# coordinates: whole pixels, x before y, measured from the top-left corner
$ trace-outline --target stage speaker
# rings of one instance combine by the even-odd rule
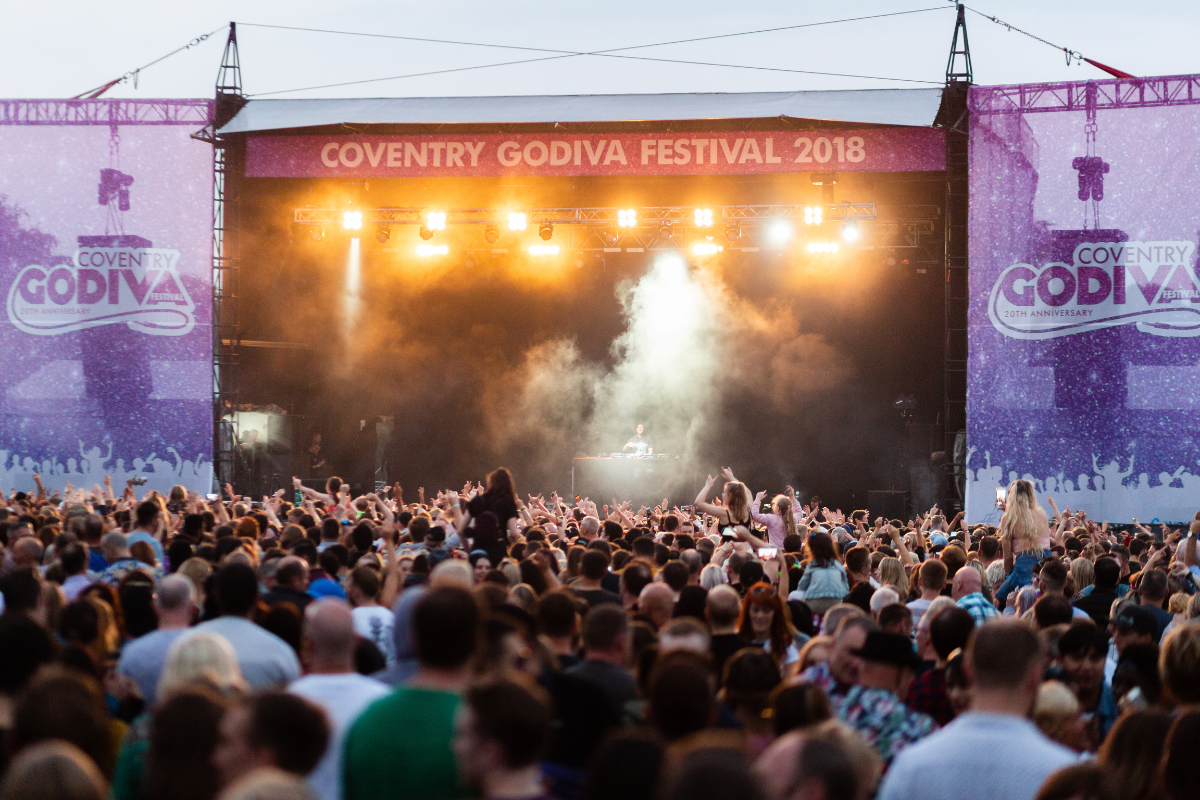
[[[878,517],[882,516],[886,519],[897,519],[906,520],[909,514],[910,504],[910,492],[902,490],[869,490],[868,495],[868,510],[871,523]]]

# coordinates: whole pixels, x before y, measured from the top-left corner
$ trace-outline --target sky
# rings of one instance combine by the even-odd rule
[[[0,33],[0,98],[64,98],[87,91],[236,20],[246,92],[254,95],[343,82],[439,71],[551,55],[537,52],[256,28],[250,23],[441,39],[580,52],[930,8],[922,13],[627,51],[628,55],[939,82],[943,79],[954,20],[953,4],[940,0],[861,0],[852,4],[825,0],[744,2],[613,0],[602,2],[442,0],[421,3],[356,0],[334,3],[305,0],[212,0],[203,3],[121,0],[10,3]],[[277,97],[364,97],[764,91],[917,87],[930,84],[584,56],[270,95]],[[1200,33],[1200,17],[1185,0],[1135,4],[1113,0],[977,0],[971,8],[1138,76],[1183,74],[1200,71],[1194,52]],[[967,21],[977,84],[999,84],[1108,77],[1090,65],[1066,65],[1064,54],[968,11]],[[107,93],[108,97],[211,97],[226,31],[222,29],[203,42],[156,65]]]

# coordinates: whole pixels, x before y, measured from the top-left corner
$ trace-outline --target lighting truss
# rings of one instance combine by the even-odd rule
[[[618,227],[618,207],[524,208],[528,230],[536,231],[543,225],[553,226],[553,242],[565,250],[617,253],[683,249],[690,252],[694,244],[711,241],[721,245],[725,252],[779,251],[782,245],[769,234],[772,224],[782,221],[795,225],[795,239],[802,242],[827,229],[831,237],[844,222],[869,223],[860,226],[861,238],[846,249],[853,250],[909,249],[922,248],[935,233],[936,206],[899,206],[882,219],[875,203],[837,203],[823,206],[823,226],[804,225],[804,205],[758,205],[712,206],[714,227],[697,228],[694,223],[696,206],[638,207],[637,227]],[[514,209],[445,209],[436,209],[446,215],[447,231],[438,234],[454,236],[453,229],[473,225],[501,231],[496,242],[487,242],[482,235],[463,241],[458,249],[466,251],[516,252],[522,248],[516,243],[523,233],[508,230],[508,216]],[[362,213],[363,225],[423,226],[432,208],[355,208]],[[293,222],[302,225],[323,225],[329,230],[340,230],[346,208],[295,208]],[[724,232],[730,224],[737,226],[741,234],[735,242],[727,241]],[[664,240],[660,232],[665,225],[672,225],[673,237]]]
[[[537,227],[543,224],[617,227],[619,208],[545,208],[523,209],[529,227]],[[712,206],[714,229],[733,220],[743,225],[791,220],[804,221],[804,205],[778,205],[740,206]],[[664,223],[685,225],[694,222],[695,206],[651,207],[637,209],[639,227],[658,228]],[[382,223],[397,225],[422,225],[431,209],[413,208],[362,209],[363,224]],[[509,210],[485,209],[445,209],[446,225],[507,225]],[[870,221],[876,219],[877,212],[875,203],[840,203],[822,206],[825,221]],[[327,209],[299,208],[294,211],[294,222],[300,224],[340,224],[346,208]]]
[[[770,225],[779,221],[793,223],[800,242],[825,229],[847,222],[870,223],[860,226],[860,239],[847,249],[911,249],[924,247],[936,231],[937,206],[896,206],[886,218],[880,218],[875,203],[837,203],[823,206],[824,220],[822,227],[804,224],[804,205],[739,205],[713,206],[713,228],[695,228],[696,206],[657,206],[637,208],[637,228],[618,228],[617,219],[618,207],[565,207],[561,209],[523,209],[529,231],[547,224],[554,228],[554,241],[566,251],[633,252],[683,248],[690,252],[694,243],[716,241],[728,252],[778,251],[781,244],[770,237]],[[461,242],[463,251],[508,252],[522,234],[507,229],[510,209],[444,209],[450,236],[453,228],[471,225],[493,226],[501,231],[497,242],[473,241]],[[361,209],[363,224],[424,225],[431,209],[417,209]],[[345,207],[334,209],[295,209],[293,222],[306,225],[321,225],[330,230],[340,230]],[[736,224],[741,234],[736,242],[726,241],[723,231],[731,224]],[[673,239],[664,240],[659,233],[666,223],[672,225]]]
[[[77,100],[0,100],[0,124],[45,125],[185,125],[204,126],[213,119],[214,100],[193,100],[81,99]]]
[[[1085,110],[1089,104],[1088,87],[1093,94],[1091,101],[1096,109],[1146,108],[1200,103],[1200,75],[1177,76],[1093,81],[1084,84],[1074,82],[988,87],[973,87],[970,96],[971,112],[979,114],[1018,114],[1038,112]]]

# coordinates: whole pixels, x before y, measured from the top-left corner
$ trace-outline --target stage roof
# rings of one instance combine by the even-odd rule
[[[401,125],[563,123],[784,118],[906,126],[932,126],[941,101],[941,88],[922,89],[901,89],[743,93],[645,94],[550,96],[373,98],[339,99],[253,99],[219,131],[223,134],[263,132],[334,125],[397,124]]]

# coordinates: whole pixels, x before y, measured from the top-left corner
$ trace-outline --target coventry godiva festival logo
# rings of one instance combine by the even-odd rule
[[[180,251],[155,247],[149,239],[124,233],[119,213],[129,210],[129,188],[134,178],[112,168],[100,170],[99,203],[108,207],[106,230],[115,229],[117,233],[77,237],[78,247],[70,263],[24,266],[10,287],[7,298],[7,315],[15,327],[28,334],[50,336],[107,325],[124,325],[133,330],[152,335],[181,336],[194,329],[194,304],[185,288],[179,271]]]
[[[1075,246],[1072,263],[1047,263],[1039,269],[1027,264],[1014,264],[1003,271],[994,285],[988,303],[989,319],[996,329],[1007,336],[1019,339],[1047,339],[1132,323],[1143,333],[1169,337],[1200,337],[1200,285],[1194,267],[1195,243],[1183,241],[1123,242],[1085,242]]]

